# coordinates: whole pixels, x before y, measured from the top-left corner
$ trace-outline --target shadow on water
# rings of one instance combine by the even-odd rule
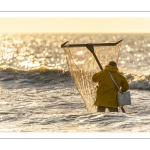
[[[40,88],[44,87],[49,89],[62,88],[69,88],[74,87],[74,84],[70,74],[70,72],[64,72],[61,70],[48,70],[26,71],[16,71],[12,69],[6,69],[4,70],[0,70],[0,86],[4,89],[14,89],[33,88]]]

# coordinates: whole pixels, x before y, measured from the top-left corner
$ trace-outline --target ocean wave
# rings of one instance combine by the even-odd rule
[[[0,70],[0,84],[4,87],[10,87],[21,88],[29,86],[30,87],[39,87],[46,86],[50,88],[54,88],[58,87],[61,88],[73,86],[73,81],[72,79],[69,71],[59,70],[53,70],[45,68],[40,68],[29,70],[21,70],[14,68],[9,68],[11,67],[3,69]]]
[[[144,75],[140,74],[124,74],[124,75],[128,82],[130,87],[130,89],[134,89],[149,90],[150,88],[150,75],[146,75],[142,74]]]
[[[25,70],[20,70],[16,68],[10,68],[12,67],[4,68],[1,67],[0,70],[0,82],[3,83],[7,84],[7,82],[13,84],[20,84],[24,85],[28,84],[40,86],[49,85],[54,86],[67,87],[74,86],[74,83],[70,73],[68,70],[62,70],[50,69],[47,67],[40,67],[35,69]],[[149,90],[150,88],[150,75],[146,75],[125,73],[120,73],[123,75],[124,75],[128,82],[130,87],[130,89],[138,89]]]

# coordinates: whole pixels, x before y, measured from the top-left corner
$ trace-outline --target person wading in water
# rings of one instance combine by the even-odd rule
[[[94,74],[92,78],[93,83],[94,82],[98,82],[97,94],[95,104],[97,107],[97,112],[105,112],[106,108],[110,111],[108,112],[118,112],[118,108],[117,97],[118,90],[114,84],[109,74],[109,72],[111,73],[116,82],[119,87],[121,87],[121,91],[124,92],[128,90],[129,89],[129,85],[125,77],[120,74],[118,69],[117,66],[116,62],[112,61],[110,61],[108,65],[105,66],[105,69],[99,72]]]

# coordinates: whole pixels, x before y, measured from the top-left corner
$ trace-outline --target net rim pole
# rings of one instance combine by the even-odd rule
[[[114,43],[94,43],[80,44],[69,44],[69,41],[67,41],[61,45],[61,48],[70,47],[86,47],[87,45],[100,46],[114,46],[123,41],[123,40],[124,39],[120,40]]]

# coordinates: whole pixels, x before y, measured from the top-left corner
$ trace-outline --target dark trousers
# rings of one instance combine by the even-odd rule
[[[106,108],[110,111],[108,112],[118,112],[118,108],[114,108],[101,106],[98,106],[97,108],[97,112],[105,112]]]

